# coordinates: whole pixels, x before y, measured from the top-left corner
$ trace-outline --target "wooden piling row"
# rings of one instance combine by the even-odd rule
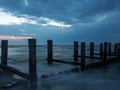
[[[80,56],[78,52],[79,52],[79,45],[78,41],[74,41],[74,53],[73,58],[74,56],[74,61],[69,61],[59,60],[53,59],[53,42],[52,40],[48,40],[47,43],[47,58],[48,64],[52,64],[54,62],[62,63],[67,64],[75,65],[80,66],[81,71],[84,71],[86,67],[85,62],[86,62],[86,58],[93,59],[98,59],[102,62],[95,64],[87,65],[87,67],[92,66],[104,64],[105,66],[108,61],[109,63],[109,59],[111,60],[110,62],[113,62],[113,59],[110,58],[112,56],[116,56],[120,58],[120,43],[115,43],[114,48],[114,54],[111,49],[112,45],[113,44],[106,42],[102,43],[101,42],[99,46],[100,50],[99,48],[99,53],[95,53],[94,50],[95,46],[94,48],[94,42],[90,42],[90,55],[88,56],[86,56],[86,44],[85,42],[81,42],[80,49]],[[6,40],[2,40],[1,43],[1,61],[0,68],[2,68],[6,70],[8,70],[15,74],[20,76],[28,80],[29,81],[28,84],[29,82],[29,87],[36,88],[37,86],[37,75],[36,58],[36,39],[30,39],[28,40],[29,50],[29,74],[26,74],[7,65],[8,61],[7,63],[8,53],[8,41]],[[79,60],[80,57],[80,62]]]
[[[48,40],[47,42],[48,50],[48,59],[47,57],[48,64],[52,64],[52,62],[64,63],[65,64],[78,65],[80,64],[81,71],[84,71],[85,69],[85,64],[86,58],[91,59],[95,59],[102,60],[103,63],[102,64],[106,65],[108,58],[109,56],[109,59],[112,54],[111,45],[112,44],[107,42],[101,43],[100,42],[99,49],[99,53],[95,53],[94,50],[95,46],[94,48],[94,42],[90,42],[90,56],[86,56],[85,54],[86,48],[86,44],[85,42],[81,42],[80,53],[81,53],[80,55],[78,54],[79,46],[78,41],[74,41],[74,52],[73,56],[74,58],[74,62],[69,61],[59,60],[53,59],[53,49],[52,51],[53,47],[53,43],[52,40]],[[114,48],[115,52],[114,50],[115,53],[114,54],[118,52],[118,47],[120,44],[118,45],[119,44],[115,44],[115,50]],[[79,59],[79,57],[81,61],[80,62],[78,61]],[[95,56],[96,55],[98,56]]]

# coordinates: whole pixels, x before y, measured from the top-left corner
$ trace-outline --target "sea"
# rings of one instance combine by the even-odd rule
[[[71,69],[75,67],[79,67],[80,66],[66,65],[68,64],[55,63],[54,61],[53,65],[48,65],[47,62],[47,45],[41,45],[37,46],[36,51],[37,55],[36,53],[37,63],[37,70],[38,76],[41,76],[43,74],[53,73],[57,73],[62,71]],[[29,50],[28,46],[9,46],[8,49],[8,65],[12,66],[26,73],[28,73],[29,69],[28,63],[29,57]],[[73,55],[74,53],[74,46],[72,45],[54,45],[53,48],[53,59],[55,59],[67,61],[74,61]],[[86,47],[86,55],[89,55],[90,51],[90,47],[88,44]],[[96,45],[95,48],[95,53],[99,53],[99,45]],[[86,64],[87,63],[91,63],[96,60],[87,60]],[[79,56],[80,54],[80,47],[79,49]],[[1,54],[1,49],[0,51],[0,56]],[[80,63],[80,58],[79,61]]]
[[[29,57],[29,50],[28,46],[9,46],[8,49],[8,65],[12,66],[24,72],[28,73],[29,69],[28,63]],[[57,63],[53,63],[53,65],[48,65],[47,62],[47,45],[40,45],[36,47],[37,52],[36,50],[37,66],[38,74],[39,74],[38,76],[42,74],[43,73],[52,73],[52,72],[54,73],[58,71],[64,70],[65,69],[69,69],[73,67],[74,66],[63,64]],[[54,45],[53,48],[53,58],[55,59],[68,61],[72,61],[74,60],[73,56],[74,52],[73,54],[74,50],[73,45]],[[86,48],[87,52],[85,53],[89,54],[89,47]],[[1,49],[0,51],[0,56],[1,54]],[[80,49],[79,52],[80,54]],[[97,52],[97,49],[96,50]]]
[[[47,45],[40,45],[36,47],[37,52],[37,56],[36,54],[37,60],[37,74],[39,81],[38,86],[39,84],[39,88],[36,90],[43,88],[43,90],[69,90],[86,90],[90,89],[94,90],[98,89],[99,90],[112,90],[114,89],[119,90],[120,88],[119,83],[120,85],[120,63],[117,63],[112,65],[108,65],[106,69],[106,66],[105,68],[93,69],[82,72],[74,73],[70,72],[71,69],[76,68],[80,68],[80,66],[77,66],[59,63],[53,62],[53,64],[52,65],[48,65],[47,62]],[[8,49],[8,65],[11,66],[12,66],[21,71],[27,73],[29,73],[29,67],[28,63],[29,59],[29,50],[28,46],[9,46]],[[53,58],[55,59],[68,61],[72,61],[75,59],[73,58],[74,46],[72,45],[54,45],[53,48]],[[87,45],[86,48],[86,55],[89,55],[90,51],[89,45]],[[13,87],[11,90],[18,90],[18,88],[22,88],[22,85]],[[95,53],[99,53],[99,45],[96,45],[95,48]],[[86,63],[92,63],[97,60],[86,60]],[[49,78],[42,79],[40,78],[43,77],[47,77]],[[80,47],[79,49],[79,56],[80,54]],[[18,79],[21,77],[14,77]],[[113,49],[113,45],[112,47],[112,51],[114,51]],[[1,49],[0,51],[0,56],[1,54]],[[25,89],[27,90],[27,89],[29,90],[29,88]],[[79,61],[80,63],[80,58]],[[25,88],[24,86],[23,89]]]

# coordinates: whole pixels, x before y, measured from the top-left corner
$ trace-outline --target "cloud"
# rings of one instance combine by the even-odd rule
[[[11,13],[5,12],[1,9],[0,10],[0,25],[13,25],[17,24],[15,25],[20,25],[24,23],[33,24],[37,24],[35,21],[24,18],[20,17],[22,18],[16,16]]]
[[[14,36],[6,35],[8,36],[4,35],[1,35],[0,38],[0,40],[21,40],[28,39],[32,39],[32,37],[29,37],[25,36],[27,37],[23,36]]]
[[[39,36],[35,33],[30,33],[32,34],[28,33],[22,33],[23,36]]]
[[[69,24],[74,23],[78,23],[80,21],[85,22],[89,22],[95,17],[98,15],[108,13],[106,12],[111,12],[115,10],[120,10],[120,0],[69,0],[69,3],[68,0],[13,0],[9,2],[6,0],[0,0],[0,7],[3,8],[8,11],[18,14],[24,14],[32,16],[41,17],[45,17],[49,18],[54,19],[57,21],[61,22],[62,21]]]
[[[24,9],[25,5],[25,0],[11,0],[9,3],[8,0],[0,0],[0,7],[4,8],[11,11],[19,11],[20,12]]]
[[[63,27],[66,28],[71,27],[71,25],[66,24],[63,22],[59,22],[49,18],[39,17],[24,15],[22,15],[18,17],[12,14],[13,13],[10,13],[6,12],[8,13],[4,12],[1,8],[0,10],[0,17],[1,21],[0,19],[0,25],[16,25],[14,24],[19,25],[24,24],[24,23],[37,25],[46,26],[50,26],[48,25],[53,26]]]
[[[18,31],[22,32],[26,32],[28,30],[21,29]]]
[[[65,22],[60,22],[53,20],[55,19],[45,18],[41,17],[39,20],[44,22],[44,24],[40,24],[40,25],[45,26],[51,26],[49,25],[54,26],[55,26],[67,28],[71,27],[73,25],[67,24],[63,23]]]
[[[11,0],[9,3],[8,0],[0,0],[0,8],[2,8],[4,13],[11,14],[11,16],[18,18],[13,21],[9,20],[12,21],[12,25],[16,23],[15,21],[21,21],[20,23],[15,26],[8,26],[8,28],[3,26],[0,27],[1,29],[1,34],[6,35],[7,32],[11,33],[7,35],[16,35],[16,31],[18,36],[19,35],[32,36],[32,32],[35,36],[36,32],[38,34],[36,37],[39,39],[43,39],[44,42],[44,38],[48,38],[47,39],[56,37],[56,41],[60,41],[58,40],[60,39],[64,40],[64,37],[68,35],[69,36],[65,38],[69,38],[71,40],[83,40],[81,41],[88,40],[86,41],[94,40],[98,41],[103,40],[110,41],[119,40],[117,36],[120,32],[120,24],[119,26],[120,20],[119,22],[120,16],[120,0],[68,0],[19,0]],[[24,29],[20,31],[21,28]],[[10,28],[10,27],[14,27],[15,28]],[[0,19],[3,21],[1,18]],[[21,18],[22,20],[19,19]],[[65,29],[63,30],[60,29]]]

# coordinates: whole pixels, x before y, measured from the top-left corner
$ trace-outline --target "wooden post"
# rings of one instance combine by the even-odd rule
[[[114,46],[114,53],[117,54],[117,43],[115,43]]]
[[[100,43],[100,57],[103,57],[103,43]]]
[[[28,39],[29,49],[29,86],[32,88],[37,88],[37,74],[36,61],[36,39]]]
[[[8,53],[8,40],[2,40],[1,43],[1,64],[3,65],[7,65],[7,61]]]
[[[90,56],[92,60],[94,56],[94,42],[90,42]]]
[[[77,62],[78,62],[78,41],[74,41],[74,56],[73,54],[74,58],[74,61]]]
[[[106,64],[107,57],[108,49],[108,42],[104,42],[104,64]]]
[[[108,50],[109,48],[108,52],[109,58],[111,55],[111,43],[109,43],[109,45]]]
[[[52,64],[53,56],[53,41],[52,40],[48,40],[47,43],[48,55],[48,59],[47,57],[48,64]]]
[[[86,46],[85,42],[81,42],[81,71],[84,71],[85,69],[85,46]]]
[[[117,55],[118,53],[118,58],[120,58],[120,43],[118,43],[118,50]]]
[[[116,52],[118,55],[119,51],[119,45],[120,43],[117,43],[117,48]]]

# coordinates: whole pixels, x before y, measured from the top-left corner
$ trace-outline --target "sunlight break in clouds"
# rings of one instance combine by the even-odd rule
[[[7,35],[9,36],[2,35],[1,37],[0,35],[0,40],[21,40],[28,39],[32,39],[32,37],[28,37],[18,36],[13,36]]]
[[[52,19],[40,17],[42,18],[39,19],[47,22],[44,24],[40,24],[43,26],[50,26],[48,25],[61,27],[68,28],[72,26],[73,25],[67,24],[66,24],[63,22],[59,22]]]
[[[37,17],[33,16],[23,15],[24,17],[21,16],[21,18],[16,16],[11,13],[6,12],[5,13],[3,9],[0,9],[0,25],[20,25],[25,23],[30,24],[44,26],[55,26],[64,28],[68,28],[72,26],[73,25],[67,24],[66,24],[63,22],[59,22],[53,19],[42,17]]]
[[[8,13],[4,12],[1,8],[0,10],[0,25],[20,25],[24,23],[34,24],[38,24],[33,20],[31,20],[24,18],[19,18],[10,13]]]

